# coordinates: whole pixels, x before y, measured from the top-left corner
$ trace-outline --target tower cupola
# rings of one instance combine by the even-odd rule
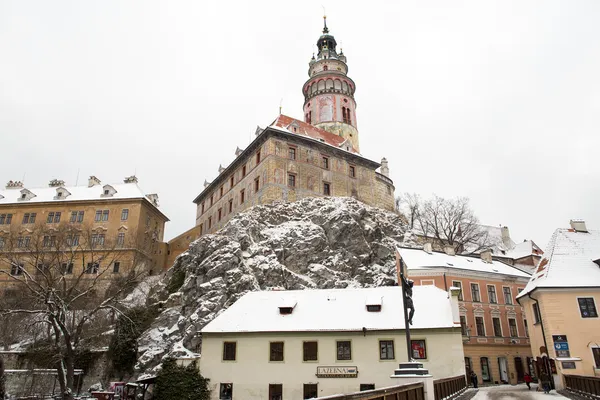
[[[327,26],[326,16],[324,16],[324,25],[322,33],[317,42],[318,51],[315,58],[314,54],[309,63],[309,78],[303,86],[303,93],[305,98],[304,107],[305,122],[340,136],[349,141],[357,152],[359,149],[359,144],[356,117],[356,103],[354,98],[355,82],[347,76],[348,69],[346,57],[341,49],[337,53],[337,42]]]

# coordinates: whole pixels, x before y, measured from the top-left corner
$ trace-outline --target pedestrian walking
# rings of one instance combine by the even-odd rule
[[[524,378],[524,380],[528,388],[529,391],[531,388],[530,383],[531,385],[532,379],[532,378],[530,374],[529,373],[525,373]]]
[[[550,379],[549,375],[545,372],[542,372],[541,376],[540,377],[542,389],[543,389],[544,393],[548,394],[550,392],[551,388],[550,383]]]
[[[473,371],[471,371],[470,377],[473,388],[478,388],[478,378],[475,372]]]

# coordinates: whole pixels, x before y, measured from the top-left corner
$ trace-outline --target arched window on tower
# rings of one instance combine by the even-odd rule
[[[347,123],[349,124],[353,123],[351,121],[351,112],[349,108],[346,108]]]
[[[343,121],[344,123],[348,123],[348,111],[349,111],[346,107],[342,107],[342,111]]]
[[[323,68],[324,71],[327,71],[328,70],[328,66],[326,65],[324,65]]]
[[[312,124],[312,111],[309,111],[306,115],[306,121],[308,124]]]

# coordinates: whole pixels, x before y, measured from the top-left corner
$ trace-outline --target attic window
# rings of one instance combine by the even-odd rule
[[[104,195],[109,195],[109,193],[110,193],[108,189],[105,189],[104,191]],[[60,197],[60,194],[59,195]]]
[[[366,308],[368,312],[380,312],[382,307],[382,298],[380,297],[370,297],[366,299]]]
[[[293,310],[297,304],[295,300],[283,299],[279,305],[279,311],[280,315],[287,315],[292,314]]]
[[[21,199],[25,199],[26,198],[26,194],[24,192],[21,196]]]
[[[58,192],[57,195],[57,197],[62,197],[63,193],[62,192]]]

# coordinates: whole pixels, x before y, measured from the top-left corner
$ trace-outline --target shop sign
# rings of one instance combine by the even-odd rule
[[[566,358],[570,357],[569,345],[568,344],[566,335],[554,335],[552,336],[554,344],[554,347],[557,357],[562,358]]]
[[[358,370],[356,366],[341,367],[341,366],[322,366],[317,368],[317,377],[322,378],[357,378]]]
[[[562,368],[565,369],[575,369],[576,367],[575,362],[570,361],[568,362],[564,361],[566,362],[562,362]]]

